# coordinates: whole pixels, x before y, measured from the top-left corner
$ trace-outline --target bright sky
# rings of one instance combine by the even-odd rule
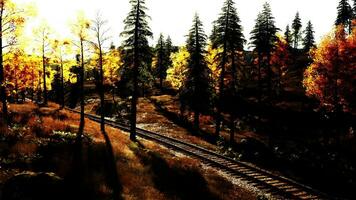
[[[129,0],[28,0],[15,0],[16,2],[27,3],[33,1],[37,6],[38,12],[37,21],[45,19],[58,34],[64,37],[70,36],[70,30],[69,25],[75,18],[77,11],[84,11],[89,18],[93,18],[99,9],[102,14],[109,22],[113,42],[117,45],[123,40],[118,36],[123,29],[123,22],[130,8]],[[166,35],[170,35],[175,45],[181,45],[185,43],[187,33],[191,26],[194,13],[198,12],[203,22],[207,35],[211,34],[212,23],[217,17],[221,10],[222,5],[225,0],[145,0],[149,9],[148,13],[152,19],[150,22],[151,28],[154,34],[154,41],[156,41],[160,32]],[[317,41],[331,30],[336,17],[336,9],[338,1],[334,0],[267,0],[271,5],[273,14],[276,19],[276,25],[284,31],[287,24],[290,24],[298,10],[302,19],[303,25],[310,19],[315,27]],[[254,25],[254,21],[265,0],[235,0],[237,10],[241,19],[246,40],[250,38],[250,32]]]

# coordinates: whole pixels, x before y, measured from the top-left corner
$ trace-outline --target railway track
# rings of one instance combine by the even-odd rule
[[[272,173],[243,162],[240,162],[193,144],[185,142],[157,133],[137,128],[137,136],[149,140],[153,141],[180,152],[199,159],[208,165],[219,169],[232,176],[243,180],[264,192],[268,193],[280,199],[303,199],[307,200],[314,199],[334,199],[308,186],[296,182],[292,180]],[[120,124],[112,120],[105,119],[106,125],[129,132],[130,128],[128,125]],[[100,123],[100,117],[95,115],[85,114],[87,118]],[[79,113],[78,111],[71,109],[67,109],[73,112]]]

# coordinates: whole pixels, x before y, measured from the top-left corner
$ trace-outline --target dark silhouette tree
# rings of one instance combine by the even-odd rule
[[[149,27],[147,20],[148,17],[146,13],[147,8],[145,5],[145,0],[129,0],[132,7],[127,17],[124,21],[125,25],[125,31],[120,34],[126,38],[123,45],[126,53],[127,57],[125,65],[131,67],[133,88],[132,90],[131,109],[131,114],[130,123],[131,121],[130,138],[132,140],[136,140],[137,105],[138,97],[138,84],[140,72],[148,65],[148,61],[147,57],[151,54],[151,50],[148,43],[148,37],[152,37],[152,33]]]
[[[167,68],[171,67],[172,65],[171,55],[174,51],[174,49],[171,38],[172,37],[168,36],[165,42],[165,62],[167,66]]]
[[[270,5],[266,2],[263,6],[263,11],[258,16],[256,20],[256,24],[251,33],[251,44],[253,45],[254,49],[258,56],[257,60],[258,64],[258,79],[259,101],[261,101],[262,91],[262,76],[261,71],[264,67],[267,72],[267,78],[269,94],[271,94],[272,90],[272,70],[270,64],[271,56],[272,52],[275,48],[275,44],[278,38],[277,38],[276,34],[279,29],[275,25],[274,17],[273,17]]]
[[[301,36],[301,32],[302,26],[301,20],[299,14],[299,12],[297,12],[295,17],[292,23],[292,31],[293,45],[294,49],[298,49],[299,44]]]
[[[76,57],[78,65],[78,75],[80,103],[80,121],[79,130],[77,136],[77,143],[79,144],[81,143],[84,130],[85,120],[85,115],[84,111],[85,107],[84,92],[84,78],[85,72],[84,74],[85,68],[84,56],[85,50],[85,46],[88,40],[88,30],[90,27],[90,20],[86,19],[84,15],[79,14],[76,21],[72,24],[72,30],[73,34],[77,39],[77,41],[73,43],[78,48],[80,53]]]
[[[167,65],[165,57],[166,57],[166,48],[163,33],[162,35],[161,33],[156,46],[156,56],[157,62],[155,68],[156,66],[157,73],[159,80],[159,86],[162,91],[163,84],[163,81],[165,78],[167,74]]]
[[[186,79],[184,83],[183,87],[180,92],[180,97],[181,105],[187,105],[194,113],[194,128],[199,131],[199,118],[201,113],[206,113],[210,108],[211,93],[212,89],[210,85],[210,71],[207,65],[205,58],[206,50],[205,50],[207,38],[203,30],[203,26],[200,20],[198,15],[196,14],[193,21],[193,25],[189,32],[187,43],[187,49],[189,53],[188,64],[188,70]]]
[[[284,37],[286,41],[287,45],[291,47],[292,41],[292,37],[293,37],[291,33],[289,25],[287,25],[286,28],[284,35]]]
[[[352,13],[352,9],[348,1],[349,0],[340,0],[337,9],[337,18],[335,22],[335,25],[342,25],[347,29],[350,34],[352,30],[351,25]]]
[[[17,44],[16,35],[16,29],[24,25],[25,19],[22,15],[24,11],[16,7],[12,1],[6,0],[8,1],[1,0],[0,3],[0,61],[0,95],[2,103],[2,113],[3,119],[6,123],[8,120],[7,95],[6,88],[5,74],[4,65],[4,51],[8,48]]]
[[[215,24],[211,38],[214,39],[211,41],[214,48],[223,49],[217,55],[217,59],[218,65],[221,70],[219,84],[219,96],[217,105],[216,128],[216,135],[217,137],[220,133],[222,117],[221,114],[224,100],[222,99],[226,99],[226,95],[235,96],[237,95],[237,75],[238,61],[241,59],[240,52],[243,52],[243,46],[245,41],[244,37],[242,33],[242,28],[240,24],[240,19],[234,6],[234,0],[226,0],[222,8],[222,11],[218,19],[214,24]],[[228,83],[224,83],[227,77],[230,79]],[[233,129],[231,129],[231,139],[233,139]],[[230,69],[226,69],[229,65]]]
[[[353,0],[353,8],[352,6],[353,15],[352,19],[355,20],[356,20],[356,0]]]
[[[314,34],[315,32],[312,24],[311,21],[308,21],[306,28],[304,32],[305,36],[304,35],[303,42],[304,50],[307,52],[309,52],[309,50],[314,47],[315,47],[315,39]]]

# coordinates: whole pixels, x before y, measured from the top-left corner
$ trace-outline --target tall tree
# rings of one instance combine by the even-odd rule
[[[6,48],[13,46],[17,43],[16,37],[17,29],[21,28],[25,21],[25,19],[22,15],[24,11],[20,9],[10,0],[0,0],[0,58],[0,93],[2,104],[2,113],[4,121],[8,121],[7,97],[5,75],[4,64],[3,66],[4,59],[4,55]]]
[[[261,71],[263,67],[267,71],[268,85],[269,94],[271,94],[272,88],[271,89],[272,83],[272,70],[270,64],[271,56],[272,52],[275,48],[275,44],[278,38],[277,38],[276,34],[279,29],[275,25],[274,17],[273,17],[270,5],[266,2],[263,6],[263,11],[258,16],[256,20],[256,24],[251,33],[251,43],[254,47],[254,50],[258,55],[257,59],[258,65],[259,99],[261,101],[262,85],[262,81],[261,83],[262,75]]]
[[[84,129],[85,121],[84,111],[85,107],[84,94],[84,78],[85,72],[84,74],[85,66],[84,58],[85,48],[85,44],[88,40],[88,30],[90,27],[90,20],[89,20],[85,17],[83,13],[78,13],[76,21],[72,25],[72,32],[73,34],[76,38],[76,42],[74,42],[74,45],[78,48],[80,53],[77,56],[77,60],[79,67],[78,72],[79,70],[78,76],[79,74],[78,82],[79,82],[80,104],[80,121],[79,130],[77,136],[77,142],[79,143],[81,142]]]
[[[114,199],[117,200],[121,199],[120,193],[121,187],[118,181],[119,179],[116,167],[115,157],[113,151],[110,139],[108,135],[105,130],[105,115],[104,111],[105,103],[104,93],[105,95],[104,80],[104,66],[105,62],[104,55],[104,50],[107,46],[107,41],[111,38],[107,36],[109,29],[107,26],[108,21],[103,19],[99,12],[96,17],[91,23],[92,24],[91,29],[93,36],[93,41],[90,42],[94,49],[94,50],[98,57],[97,61],[98,61],[97,65],[99,69],[99,76],[98,85],[97,89],[100,97],[100,107],[101,121],[100,125],[102,134],[104,136],[105,142],[109,157],[108,164],[111,171],[112,178],[113,182],[113,191]]]
[[[312,24],[311,21],[308,21],[306,28],[304,32],[305,36],[304,35],[303,42],[304,49],[307,53],[311,48],[315,47],[315,39],[314,34],[315,32]]]
[[[291,46],[292,42],[292,36],[289,25],[287,25],[286,28],[284,35],[285,40],[288,46]]]
[[[352,19],[355,20],[356,20],[356,0],[353,0],[353,5],[352,9],[353,11],[353,15]]]
[[[158,76],[160,83],[160,89],[162,90],[163,85],[163,81],[166,76],[167,67],[165,62],[166,50],[165,44],[164,37],[161,33],[156,46],[156,60],[157,60],[156,64],[156,68]]]
[[[342,111],[351,113],[355,112],[356,106],[356,91],[354,86],[355,84],[356,64],[356,31],[354,31],[347,38],[344,27],[339,25],[334,33],[329,35],[322,40],[317,49],[312,52],[312,56],[313,62],[306,70],[304,74],[304,79],[303,83],[306,90],[307,95],[315,97],[320,102],[320,106],[331,112],[338,112]]]
[[[48,77],[47,68],[49,59],[47,56],[47,54],[50,49],[51,39],[50,40],[51,31],[49,26],[46,22],[42,22],[39,27],[34,30],[34,32],[37,38],[38,42],[40,46],[40,50],[42,59],[42,65],[43,93],[43,105],[47,107],[48,102],[47,85],[47,75]]]
[[[188,64],[188,70],[186,79],[183,87],[180,93],[180,99],[182,105],[188,105],[190,110],[194,111],[194,127],[197,131],[199,128],[199,118],[201,113],[206,113],[210,108],[211,91],[210,82],[210,71],[207,65],[205,58],[205,50],[207,37],[203,30],[203,25],[199,18],[198,14],[195,14],[193,21],[193,25],[189,32],[187,43],[187,49],[189,53]]]
[[[65,100],[64,75],[64,60],[65,52],[66,54],[69,50],[69,46],[70,42],[67,40],[65,40],[55,39],[52,45],[52,53],[53,53],[57,63],[59,64],[59,70],[60,76],[59,74],[60,82],[60,89],[59,93],[61,106],[62,110],[65,106]]]
[[[174,49],[171,38],[172,37],[168,36],[165,42],[165,49],[166,47],[165,56],[165,62],[167,66],[167,68],[171,67],[172,64],[171,55],[174,51]]]
[[[292,28],[293,34],[292,32],[293,38],[293,45],[294,49],[297,49],[299,45],[301,35],[301,31],[302,25],[301,20],[299,14],[299,12],[297,12],[295,17],[292,23]]]
[[[145,0],[130,0],[131,9],[127,17],[124,21],[125,25],[125,31],[120,34],[126,38],[123,45],[126,51],[128,58],[126,61],[126,66],[132,66],[132,72],[133,86],[131,104],[131,118],[130,139],[136,141],[136,131],[137,113],[138,89],[138,77],[140,74],[140,70],[144,69],[145,65],[148,65],[147,60],[147,56],[151,54],[150,49],[148,42],[148,37],[152,37],[152,33],[148,24],[147,20],[148,16],[146,13],[147,8],[145,5]]]
[[[219,96],[217,108],[216,127],[216,132],[217,137],[220,133],[222,117],[221,115],[223,104],[223,100],[227,94],[232,96],[236,96],[237,90],[237,76],[238,60],[241,59],[239,52],[243,52],[243,46],[245,41],[242,32],[242,28],[240,24],[240,19],[234,6],[234,0],[226,0],[222,8],[222,11],[218,19],[215,23],[215,29],[211,37],[213,39],[212,46],[218,49],[223,49],[217,55],[217,60],[220,69],[221,69],[219,81]],[[228,83],[225,83],[225,79],[230,76],[230,79]],[[226,69],[229,65],[230,69]],[[233,133],[232,131],[231,137],[233,137]]]
[[[352,13],[352,9],[348,1],[349,0],[340,0],[338,5],[337,8],[337,18],[335,22],[335,25],[343,25],[347,30],[348,28],[348,30],[350,34],[352,30],[351,25]]]

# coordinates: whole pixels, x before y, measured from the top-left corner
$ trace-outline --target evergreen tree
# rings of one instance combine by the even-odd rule
[[[222,51],[217,54],[217,59],[219,68],[221,69],[219,85],[219,96],[217,108],[216,129],[216,135],[218,136],[220,132],[220,128],[222,119],[221,115],[223,103],[223,99],[227,99],[226,96],[229,95],[233,97],[237,95],[237,74],[238,62],[241,58],[239,52],[243,52],[243,47],[245,40],[242,32],[242,28],[240,24],[240,19],[234,6],[234,0],[226,0],[222,8],[222,12],[219,16],[218,20],[214,23],[215,25],[213,33],[211,37],[212,41],[212,46],[218,49],[222,49]],[[227,77],[231,77],[228,83],[230,85],[225,85],[225,81],[224,81]],[[233,128],[231,133],[231,140],[233,137]],[[227,69],[228,66],[231,69]]]
[[[289,25],[287,25],[286,30],[284,34],[284,37],[286,41],[288,46],[291,46],[292,42],[292,36]]]
[[[335,22],[335,25],[342,25],[349,30],[349,33],[351,33],[351,25],[352,13],[352,9],[348,1],[349,0],[340,0],[340,1],[337,8],[337,18]]]
[[[194,126],[197,131],[199,128],[199,117],[201,113],[206,113],[210,108],[211,91],[212,89],[210,85],[210,71],[206,62],[205,58],[206,50],[205,52],[206,42],[207,38],[203,30],[203,26],[197,14],[196,14],[193,21],[193,25],[189,33],[187,43],[187,49],[189,53],[188,64],[188,70],[186,79],[182,89],[180,92],[180,99],[182,107],[188,105],[190,109],[194,112]]]
[[[263,66],[267,72],[268,84],[268,89],[270,94],[272,89],[271,87],[272,85],[272,70],[270,64],[271,56],[272,52],[275,48],[275,44],[278,38],[277,38],[276,34],[279,29],[275,25],[274,17],[273,16],[270,6],[267,2],[263,5],[263,9],[262,13],[259,13],[256,22],[255,26],[251,33],[251,43],[254,47],[254,51],[257,52],[258,58],[258,80],[259,100],[261,100],[262,86],[262,81],[261,83],[262,76],[261,71]]]
[[[130,69],[132,80],[133,90],[132,88],[131,111],[131,116],[130,123],[131,121],[130,138],[132,140],[136,140],[137,105],[138,95],[138,85],[140,72],[144,71],[149,66],[148,61],[151,54],[151,50],[148,43],[148,37],[152,37],[152,33],[149,27],[147,20],[148,17],[146,13],[147,8],[145,5],[145,0],[130,0],[131,9],[127,17],[124,21],[125,25],[125,31],[120,34],[126,38],[123,45],[127,56],[125,60],[125,66]]]
[[[353,15],[352,19],[355,20],[356,20],[356,0],[353,0],[353,6],[352,11],[353,9]]]
[[[299,12],[297,12],[292,24],[293,34],[292,32],[293,38],[293,45],[294,49],[297,49],[298,48],[301,35],[301,31],[302,25],[301,20],[299,16]]]
[[[165,62],[166,58],[166,49],[165,44],[164,37],[161,33],[156,46],[156,55],[157,59],[156,68],[158,76],[160,83],[160,89],[162,89],[163,85],[163,81],[165,78],[167,74],[166,72],[167,70],[167,63]]]
[[[304,50],[307,52],[312,48],[315,47],[315,39],[314,34],[315,32],[312,24],[311,21],[309,21],[306,28],[304,32],[305,36],[303,39]]]
[[[167,65],[167,68],[169,68],[172,64],[171,58],[170,57],[174,50],[174,49],[171,38],[172,37],[168,36],[165,42],[165,49],[166,47],[165,56],[166,61],[165,59],[165,61]]]

